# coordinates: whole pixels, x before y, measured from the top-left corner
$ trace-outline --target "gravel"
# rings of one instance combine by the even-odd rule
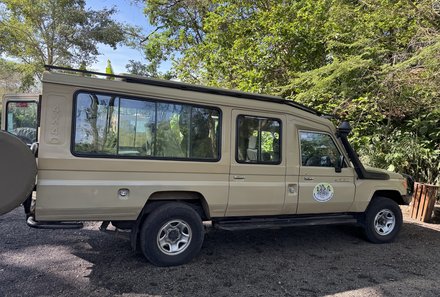
[[[360,229],[354,226],[320,226],[232,232],[208,229],[201,252],[191,263],[180,267],[159,268],[148,263],[142,256],[131,251],[129,241],[122,235],[116,236],[99,232],[99,223],[87,223],[83,230],[39,230],[26,227],[23,211],[19,208],[8,214],[0,217],[0,296],[313,296],[440,296],[440,225],[415,222],[405,217],[405,223],[397,240],[390,244],[377,245],[366,242]]]

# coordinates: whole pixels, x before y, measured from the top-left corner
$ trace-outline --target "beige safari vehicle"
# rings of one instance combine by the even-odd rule
[[[342,122],[337,130],[324,114],[282,98],[124,75],[107,75],[109,79],[96,78],[97,73],[80,71],[49,66],[43,77],[43,89],[40,103],[38,149],[29,150],[22,141],[9,133],[0,132],[0,214],[8,212],[27,199],[36,181],[35,205],[27,221],[29,226],[39,228],[73,228],[82,226],[76,221],[103,221],[103,230],[111,223],[116,228],[130,230],[132,247],[140,251],[153,265],[164,266],[179,265],[190,261],[201,249],[204,238],[204,222],[211,221],[214,228],[234,230],[325,224],[359,224],[364,228],[367,239],[375,243],[391,242],[402,226],[402,215],[398,204],[404,204],[407,193],[407,180],[400,174],[364,167],[346,139],[351,129],[347,122]],[[8,132],[15,118],[6,114],[3,118]]]

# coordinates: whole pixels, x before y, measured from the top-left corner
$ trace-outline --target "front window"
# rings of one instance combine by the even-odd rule
[[[330,135],[324,133],[314,132],[308,132],[300,131],[301,150],[301,154],[302,166],[327,167],[335,167],[341,155],[334,142]]]

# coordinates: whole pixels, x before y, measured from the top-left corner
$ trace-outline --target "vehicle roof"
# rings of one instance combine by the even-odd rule
[[[256,102],[260,102],[259,106],[271,107],[277,110],[286,112],[289,110],[295,114],[307,119],[313,120],[327,126],[332,125],[324,116],[328,116],[313,109],[290,100],[284,99],[282,97],[267,95],[250,93],[234,90],[195,85],[176,81],[163,80],[132,75],[111,75],[117,80],[112,80],[69,73],[45,71],[43,75],[43,83],[52,83],[76,86],[80,88],[84,88],[103,89],[112,92],[141,93],[145,93],[145,88],[149,88],[148,92],[157,87],[161,89],[165,88],[171,90],[180,90],[184,92],[179,92],[179,96],[190,93],[194,95],[190,97],[195,98],[197,93],[208,94],[236,99],[247,99],[238,104],[235,100],[233,105],[249,105],[252,101]],[[211,104],[216,101],[205,96],[202,100],[209,104]],[[97,75],[110,76],[102,73],[86,71],[86,73]]]

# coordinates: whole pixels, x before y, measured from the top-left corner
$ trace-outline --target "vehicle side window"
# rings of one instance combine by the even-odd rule
[[[301,154],[302,166],[329,167],[334,167],[337,163],[340,157],[340,153],[332,139],[328,134],[316,132],[300,132],[301,150]]]
[[[90,93],[78,93],[76,101],[76,125],[74,147],[74,152],[85,155],[94,156],[104,155],[146,158],[179,159],[212,160],[218,160],[220,155],[219,151],[220,135],[219,126],[220,112],[216,109],[191,105],[140,99]]]
[[[236,156],[237,162],[242,163],[273,164],[279,164],[281,159],[281,153],[280,149],[281,145],[281,121],[277,119],[266,118],[262,117],[255,117],[241,115],[237,117],[237,149]]]
[[[6,108],[6,128],[7,132],[11,133],[19,138],[27,144],[31,144],[37,141],[37,103],[33,101],[32,102],[8,101]]]

